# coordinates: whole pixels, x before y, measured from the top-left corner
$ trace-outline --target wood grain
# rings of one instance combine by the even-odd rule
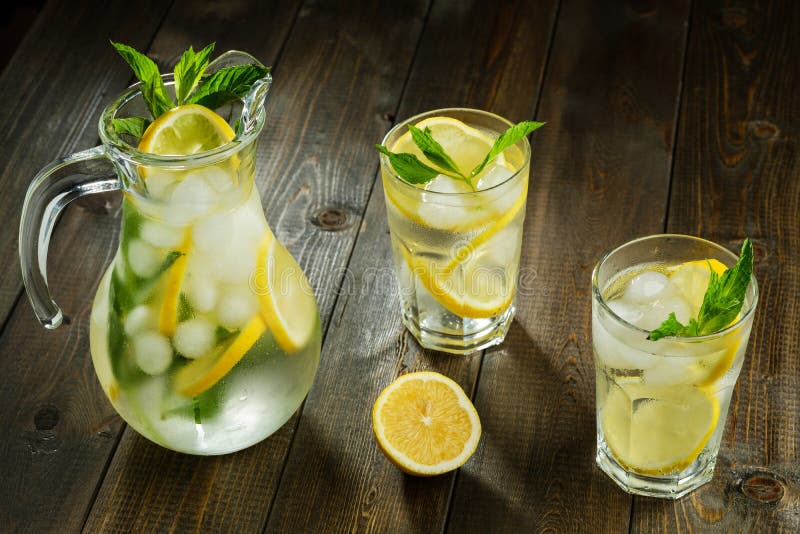
[[[110,261],[107,216],[82,209],[70,209],[56,233],[48,272],[57,297],[73,321],[55,332],[43,331],[24,297],[9,317],[9,312],[21,290],[17,253],[16,233],[24,191],[35,172],[53,158],[97,143],[96,124],[104,94],[118,92],[128,85],[131,73],[108,44],[108,36],[145,48],[156,29],[166,7],[162,4],[142,3],[142,16],[132,20],[126,4],[101,2],[69,3],[48,3],[0,78],[0,123],[4,125],[0,139],[4,157],[0,163],[0,181],[4,189],[0,205],[6,225],[0,235],[0,250],[6,260],[0,266],[0,315],[5,325],[1,337],[0,419],[5,430],[0,437],[0,493],[4,501],[0,509],[0,524],[4,531],[80,530],[122,425],[107,402],[95,378],[88,352],[88,320],[91,297],[100,275],[100,266]],[[81,252],[69,256],[70,245]]]
[[[635,236],[659,232],[663,227],[688,13],[688,2],[610,2],[570,1],[562,4],[537,116],[548,124],[533,136],[532,180],[527,206],[517,318],[504,344],[486,353],[474,400],[484,425],[483,445],[458,475],[448,528],[449,532],[479,531],[489,524],[499,531],[627,532],[631,498],[595,467],[595,374],[590,331],[590,274],[601,253]]]
[[[425,479],[405,476],[384,458],[374,441],[371,428],[371,407],[379,392],[405,370],[437,370],[457,380],[470,394],[480,366],[481,356],[458,357],[422,350],[400,323],[398,293],[394,277],[382,187],[379,179],[373,192],[324,345],[324,356],[314,389],[309,394],[266,530],[270,532],[306,531],[433,532],[444,529],[455,474]],[[434,107],[459,106],[483,107],[517,119],[529,117],[537,97],[556,6],[553,1],[522,1],[492,4],[486,3],[435,2],[431,9],[398,115],[403,118]],[[367,145],[375,170],[379,159]],[[380,141],[378,134],[370,142]]]
[[[693,9],[685,86],[672,184],[668,231],[700,235],[738,252],[744,237],[752,238],[756,251],[756,272],[761,296],[745,362],[734,392],[713,482],[675,503],[635,498],[632,517],[632,530],[639,532],[731,532],[800,532],[800,357],[800,343],[795,332],[800,319],[800,172],[797,86],[800,81],[800,65],[787,59],[800,55],[800,37],[794,29],[800,25],[800,4],[793,2],[697,2]]]
[[[283,20],[271,11],[270,26],[265,26],[265,10],[244,2],[239,5],[239,24],[231,27],[224,16],[217,22],[203,23],[209,37],[223,32],[228,46],[246,50],[261,58],[273,58],[275,80],[267,109],[268,121],[259,143],[258,177],[268,221],[277,235],[303,267],[318,296],[324,331],[328,322],[372,184],[377,161],[370,147],[389,124],[382,116],[397,103],[411,60],[426,8],[423,2],[312,2],[301,7],[294,22]],[[128,428],[85,528],[90,532],[100,529],[123,529],[132,524],[144,531],[156,529],[258,531],[262,527],[276,488],[296,423],[295,417],[273,436],[253,449],[228,457],[190,460],[167,451],[156,451]],[[173,58],[186,43],[180,38],[186,28],[194,28],[190,35],[199,36],[198,21],[192,18],[198,7],[183,3],[172,9],[152,47],[158,57]],[[339,210],[347,220],[331,230],[321,223],[330,219],[316,214]],[[281,49],[264,35],[279,34],[285,30],[289,35]]]

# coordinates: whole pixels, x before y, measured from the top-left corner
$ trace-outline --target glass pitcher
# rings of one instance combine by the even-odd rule
[[[60,210],[72,200],[86,194],[123,189],[121,234],[116,256],[99,283],[90,317],[90,343],[94,368],[104,391],[117,411],[140,434],[169,449],[192,454],[222,454],[246,448],[272,434],[294,414],[310,388],[319,362],[321,339],[319,314],[311,286],[296,262],[269,229],[254,182],[257,139],[265,123],[264,101],[272,79],[267,75],[255,83],[242,102],[217,110],[237,132],[234,140],[216,149],[189,156],[159,156],[137,150],[132,140],[115,132],[112,120],[147,113],[138,83],[123,93],[104,110],[98,126],[102,145],[53,162],[37,174],[27,191],[20,228],[19,247],[23,278],[32,307],[45,328],[59,327],[64,316],[48,291],[46,268],[48,242]],[[228,65],[259,63],[250,55],[231,50],[209,65],[208,73]],[[172,91],[172,75],[163,75],[166,86]]]

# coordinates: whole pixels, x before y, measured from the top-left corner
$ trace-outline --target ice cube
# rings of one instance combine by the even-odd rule
[[[656,300],[647,308],[642,316],[638,321],[636,325],[643,329],[650,331],[656,329],[669,317],[670,313],[675,313],[677,320],[686,326],[691,316],[690,308],[686,301],[680,297],[676,296],[670,296],[665,298]]]
[[[124,327],[125,333],[129,336],[133,336],[138,333],[145,330],[154,328],[156,324],[156,319],[155,315],[149,307],[145,305],[141,305],[130,311],[125,319],[125,323]]]
[[[635,276],[629,281],[622,299],[630,302],[640,304],[647,304],[657,299],[670,293],[672,289],[669,279],[666,275],[655,271],[646,271]]]
[[[188,175],[174,187],[170,200],[171,206],[166,212],[168,219],[175,224],[184,224],[200,215],[210,212],[215,207],[217,194],[205,179],[203,173],[193,173]]]
[[[133,340],[134,359],[141,370],[150,375],[157,375],[166,371],[169,367],[172,361],[173,351],[171,345],[166,337],[155,331],[151,331],[139,332]]]
[[[485,190],[496,186],[506,181],[516,172],[502,165],[494,165],[480,174],[480,176],[476,184],[476,188],[479,190]]]
[[[225,247],[230,241],[235,231],[232,214],[226,213],[208,216],[196,222],[192,229],[192,242],[199,250],[208,251],[218,250]]]
[[[222,168],[218,166],[212,166],[195,172],[201,174],[206,181],[216,192],[221,193],[228,191],[234,187],[234,176],[227,172]]]
[[[658,360],[647,352],[634,348],[638,340],[629,337],[639,334],[627,332],[623,329],[614,329],[610,332],[602,323],[597,314],[593,314],[592,333],[593,344],[596,355],[604,365],[616,369],[646,369],[655,366]]]
[[[128,243],[127,250],[127,259],[130,266],[134,273],[140,277],[144,278],[153,275],[163,260],[162,254],[159,254],[158,250],[143,241],[139,239],[133,239]]]
[[[635,325],[641,319],[644,314],[644,311],[640,305],[616,299],[607,303],[610,309],[618,316],[627,322]]]
[[[258,312],[258,303],[257,298],[249,287],[234,287],[227,288],[223,291],[216,308],[217,316],[220,323],[227,328],[232,329],[236,329],[244,327],[253,317]]]
[[[214,309],[217,299],[217,289],[214,280],[196,269],[191,270],[184,287],[190,302],[196,313],[207,313]]]
[[[211,350],[215,342],[215,327],[209,320],[199,317],[179,323],[175,331],[173,338],[173,342],[177,351],[185,357],[193,359],[203,356]]]
[[[155,172],[151,172],[145,177],[145,182],[149,196],[156,200],[168,200],[171,195],[174,188],[177,184],[175,173]]]
[[[163,248],[177,248],[184,241],[184,229],[182,228],[154,221],[145,221],[141,227],[141,238],[148,243],[156,247]]]
[[[419,217],[430,227],[450,230],[469,223],[472,210],[469,206],[465,197],[469,196],[463,194],[472,192],[471,188],[465,183],[440,174],[426,185],[425,189],[433,193],[422,193],[422,198],[417,207]],[[449,195],[439,195],[435,193],[448,193]]]

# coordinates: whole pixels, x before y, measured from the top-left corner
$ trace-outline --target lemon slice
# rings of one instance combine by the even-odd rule
[[[430,128],[432,136],[454,160],[463,174],[468,175],[471,170],[481,163],[493,145],[494,140],[491,136],[460,121],[449,117],[432,117],[415,124],[420,129]],[[413,202],[404,202],[390,184],[385,190],[387,201],[404,216],[420,225],[460,232],[477,230],[500,215],[493,210],[485,209],[481,206],[467,206],[463,208],[464,216],[451,221],[449,217],[438,217],[436,213],[423,215],[413,208]],[[413,153],[424,162],[428,161],[413,141],[410,132],[405,132],[389,149],[395,153]],[[500,167],[513,174],[516,170],[507,160],[502,152],[477,176],[472,178],[473,184],[477,184],[481,178],[493,169]],[[458,182],[468,195],[470,191],[465,184]],[[447,215],[452,216],[452,210],[446,210]],[[442,180],[450,181],[450,178],[443,177]],[[424,187],[429,188],[430,184]]]
[[[177,324],[179,297],[185,274],[189,249],[191,245],[191,233],[187,230],[183,241],[176,251],[182,254],[173,263],[168,270],[167,280],[161,305],[159,316],[159,331],[167,337],[173,337]]]
[[[423,130],[429,128],[434,139],[443,147],[445,151],[456,163],[462,174],[468,175],[472,169],[481,163],[493,145],[494,139],[487,134],[481,131],[469,126],[454,118],[438,116],[428,118],[416,124],[416,127]],[[393,153],[402,152],[414,154],[423,161],[428,161],[414,142],[410,132],[406,132],[389,148]],[[495,165],[506,166],[506,161],[502,153],[493,161]]]
[[[717,259],[708,259],[685,262],[670,270],[670,279],[672,283],[681,293],[690,307],[692,316],[697,317],[706,291],[708,287],[711,269],[720,277],[728,268]],[[731,336],[731,340],[727,347],[704,357],[696,359],[690,366],[694,379],[694,384],[704,388],[711,386],[725,374],[733,364],[742,340],[737,336]],[[738,317],[730,323],[736,323]]]
[[[257,254],[258,262],[254,282],[261,306],[261,314],[280,347],[287,353],[292,353],[306,346],[310,340],[318,315],[315,297],[308,281],[300,268],[285,248],[281,246],[268,230],[259,246]]]
[[[715,430],[719,419],[720,407],[716,397],[691,386],[670,386],[660,387],[637,383],[630,383],[611,389],[599,415],[605,440],[612,454],[623,467],[644,475],[661,475],[679,472],[692,464],[703,449]]]
[[[401,244],[401,250],[412,274],[418,278],[428,292],[446,309],[452,313],[461,317],[480,318],[489,318],[498,316],[508,308],[514,296],[513,291],[498,291],[492,282],[492,278],[482,272],[480,266],[468,269],[462,276],[446,273],[434,263],[419,257],[413,257]]]
[[[477,447],[481,433],[481,426],[478,414],[470,400],[459,385],[449,378],[434,372],[417,372],[403,375],[395,380],[381,392],[373,407],[372,416],[373,429],[378,445],[389,460],[406,473],[421,476],[433,476],[458,468],[468,460]]]
[[[195,104],[187,104],[169,110],[160,116],[147,128],[140,141],[138,149],[145,152],[160,155],[193,155],[220,147],[234,139],[235,134],[228,123],[219,115],[206,107]]]
[[[234,339],[226,348],[211,352],[209,355],[193,360],[176,372],[174,380],[174,389],[179,393],[188,397],[194,397],[209,389],[222,379],[247,353],[266,330],[267,326],[261,316],[257,314]]]
[[[702,304],[705,293],[708,287],[711,269],[718,275],[722,275],[726,269],[726,266],[716,259],[709,259],[686,262],[670,269],[669,275],[674,286],[678,288],[684,298],[691,308],[692,316],[696,317]]]

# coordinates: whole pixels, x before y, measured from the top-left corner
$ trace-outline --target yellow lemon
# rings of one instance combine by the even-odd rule
[[[599,415],[605,441],[614,456],[621,465],[640,474],[657,475],[676,473],[688,467],[700,454],[716,428],[720,413],[720,407],[716,397],[689,385],[655,386],[637,383],[632,383],[611,388]]]
[[[451,379],[435,372],[417,372],[402,375],[383,390],[375,402],[372,413],[373,430],[379,446],[388,459],[406,473],[421,476],[433,476],[453,470],[464,464],[477,448],[481,433],[481,424],[474,406],[461,387]]]

